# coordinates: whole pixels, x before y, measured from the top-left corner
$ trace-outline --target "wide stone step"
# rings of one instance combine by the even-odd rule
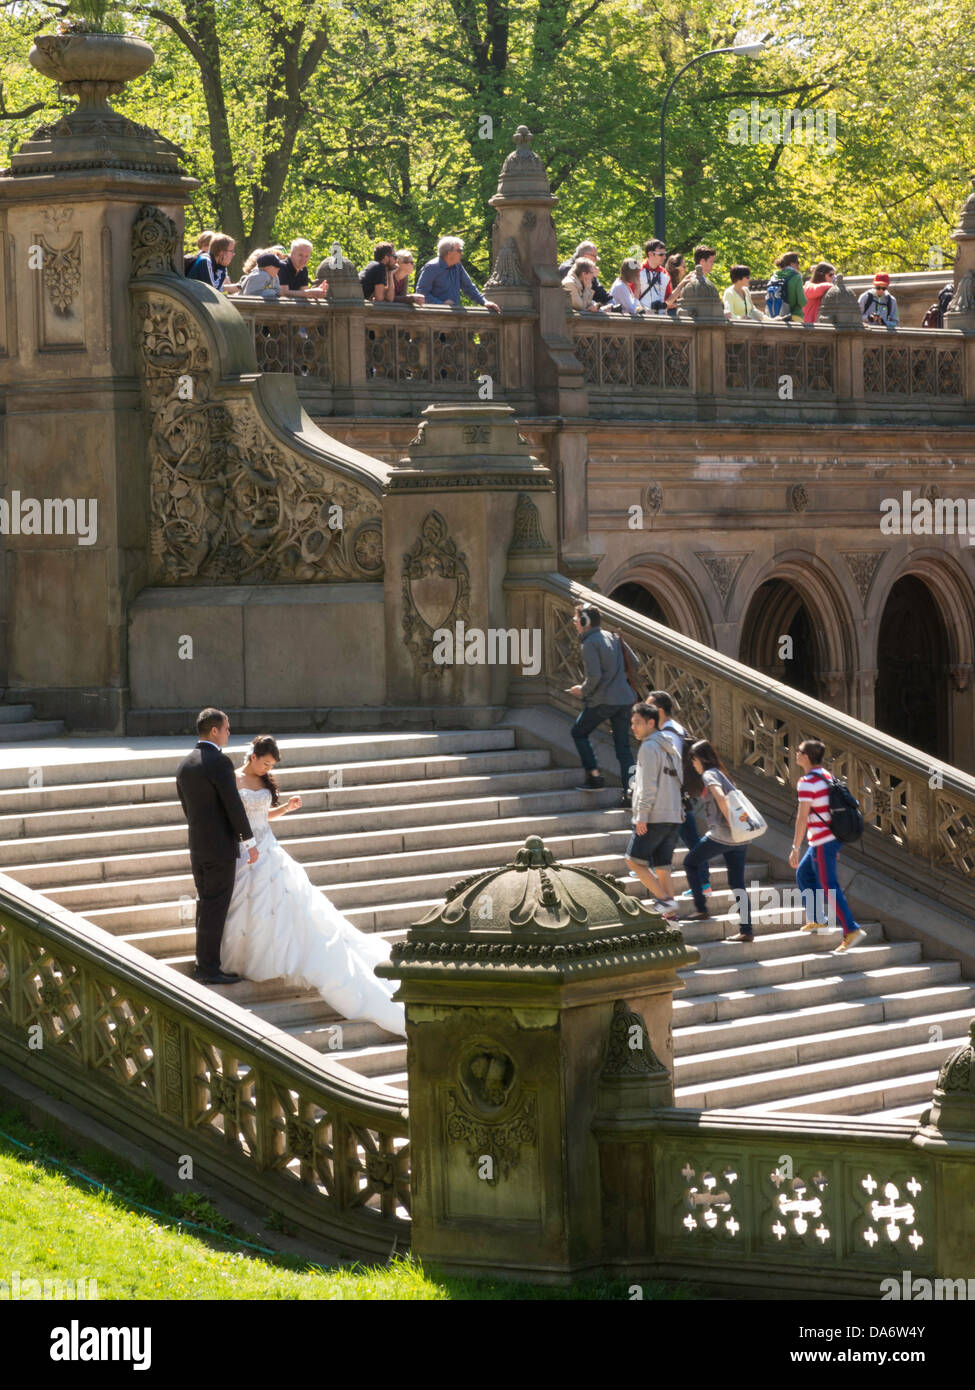
[[[372,931],[413,925],[443,901],[443,892],[436,896],[414,897],[410,894],[431,883],[429,877],[422,879],[405,878],[402,899],[371,907],[377,886],[375,880],[352,885],[353,890],[342,904],[342,911],[359,930]],[[182,899],[141,904],[133,902],[111,908],[86,910],[85,917],[115,935],[172,930],[191,925],[195,920],[195,889],[191,887]],[[720,939],[729,933],[731,919],[729,915],[726,920],[719,917],[708,922],[683,924],[684,938],[690,941]],[[721,888],[726,872],[723,868],[713,870],[715,892],[710,900],[722,902],[722,891],[729,904],[731,894]],[[648,890],[636,880],[624,880],[628,893],[642,900],[649,898]],[[610,873],[623,862],[617,858],[598,865],[587,858],[586,863]],[[442,875],[444,890],[457,880],[454,874]],[[763,877],[769,872],[766,865],[755,865],[756,873]],[[676,884],[685,880],[679,871],[673,876]],[[345,889],[327,889],[329,897]]]
[[[920,962],[915,957],[865,969],[854,951],[843,957],[829,958],[837,963],[837,970],[818,977],[813,975],[741,988],[730,982],[726,991],[689,994],[686,990],[674,995],[674,1031],[682,1026],[749,1017],[773,1012],[782,1013],[824,1002],[864,997],[897,995],[903,992],[960,982],[961,969],[958,961]],[[841,961],[850,966],[846,971],[840,967]]]
[[[549,769],[550,755],[545,749],[498,749],[480,753],[473,752],[402,759],[353,762],[337,767],[324,762],[297,766],[279,764],[274,774],[281,789],[313,799],[312,810],[385,804],[387,799],[418,800],[428,797],[475,795],[490,777],[492,789],[517,791],[522,785],[541,790],[549,786],[574,785],[580,779],[577,769]],[[180,758],[173,755],[168,776],[54,785],[47,769],[33,769],[32,780],[36,783],[38,770],[45,780],[43,786],[29,785],[29,769],[24,768],[21,786],[0,788],[0,817],[5,825],[14,826],[16,817],[60,816],[62,821],[40,821],[17,834],[59,833],[63,821],[69,834],[73,829],[99,828],[98,818],[106,814],[119,815],[121,825],[134,816],[133,824],[149,824],[156,808],[160,815],[184,817],[176,795],[175,770]],[[330,785],[331,779],[341,771],[341,785]]]
[[[920,961],[921,948],[918,943],[866,944],[844,955],[810,952],[804,936],[800,942],[800,952],[766,960],[747,960],[743,957],[740,964],[702,966],[679,972],[685,982],[687,998],[702,994],[735,992],[760,985],[780,984],[819,977],[834,978],[851,973],[861,973],[893,964],[905,964]],[[743,946],[742,953],[750,949]]]
[[[75,739],[54,749],[44,748],[24,755],[24,761],[0,761],[0,788],[23,789],[28,765],[42,769],[44,783],[50,786],[137,779],[174,778],[177,764],[193,746],[193,739],[170,737],[150,740],[156,747],[148,750],[136,740],[116,739],[99,740]],[[369,761],[435,757],[469,752],[480,753],[515,748],[514,730],[503,727],[480,729],[439,730],[434,732],[365,731],[352,734],[283,737],[278,740],[283,762],[289,765],[340,767],[363,762],[363,748],[368,748]],[[226,751],[238,766],[249,749],[249,741],[233,735]]]
[[[853,1116],[882,1114],[908,1106],[924,1110],[930,1103],[939,1067],[936,1061],[932,1066],[908,1073],[898,1072],[828,1089],[816,1090],[743,1106],[733,1106],[740,1114],[765,1113],[800,1115],[832,1114]]]
[[[448,826],[455,839],[461,824],[485,825],[489,820],[516,822],[523,817],[560,816],[619,808],[619,792],[609,788],[595,793],[556,787],[551,790],[523,792],[516,795],[493,794],[487,789],[480,797],[384,804],[380,813],[374,808],[315,811],[303,808],[273,822],[275,839],[299,849],[299,855],[309,852],[308,841],[322,841],[330,847],[342,836],[364,837],[370,833],[379,819],[387,833],[398,827],[413,834],[426,828]],[[144,856],[170,849],[187,850],[187,827],[178,802],[172,806],[168,824],[156,818],[153,824],[101,828],[78,833],[0,840],[0,864],[1,868],[78,860],[97,860],[111,852],[113,859],[126,855]]]
[[[746,1048],[754,1044],[765,1046],[782,1039],[798,1040],[807,1035],[831,1037],[841,1030],[916,1020],[928,1021],[944,1014],[975,1009],[975,983],[961,982],[908,991],[897,994],[875,995],[828,1001],[813,1006],[796,1008],[785,1012],[751,1015],[697,1025],[674,1027],[675,1057],[689,1057],[709,1052],[717,1057],[723,1050]]]
[[[920,1074],[926,1069],[929,1089],[933,1087],[940,1065],[950,1052],[966,1041],[967,1027],[964,1032],[939,1042],[926,1042],[839,1057],[826,1057],[814,1063],[775,1068],[675,1087],[675,1103],[695,1108],[728,1108],[753,1107],[777,1101],[776,1109],[784,1109],[799,1098],[805,1107],[805,1097],[847,1087],[857,1088],[867,1077],[871,1087],[884,1091],[886,1079]]]
[[[389,854],[380,861],[370,856],[302,863],[312,882],[323,888],[334,903],[343,910],[350,898],[361,903],[365,889],[372,892],[377,903],[395,902],[427,892],[433,897],[476,869],[501,867],[512,863],[527,834],[532,833],[530,821],[515,840],[445,849],[430,847],[401,854]],[[191,873],[166,874],[158,872],[150,877],[56,884],[42,871],[53,866],[32,866],[23,874],[7,869],[11,876],[30,883],[55,901],[76,911],[124,905],[131,902],[161,902],[195,895]],[[601,859],[606,872],[619,873],[624,868],[621,856],[606,855],[607,832],[589,832],[567,837],[546,836],[546,843],[560,861],[598,865]],[[430,862],[453,866],[438,873],[420,872]],[[625,846],[626,831],[609,832]],[[360,877],[371,869],[376,879]],[[392,870],[396,876],[377,877]],[[173,856],[168,863],[180,862]]]
[[[301,837],[288,841],[288,853],[305,867],[313,883],[336,882],[362,876],[367,865],[411,869],[427,864],[433,851],[438,861],[472,866],[491,865],[498,849],[512,857],[497,861],[499,865],[510,863],[529,835],[542,835],[552,847],[587,837],[597,848],[604,848],[607,834],[614,834],[624,848],[629,834],[624,810],[598,809],[555,814],[366,832],[358,834]],[[146,875],[169,877],[189,875],[190,863],[188,848],[131,854],[4,865],[4,871],[26,885],[44,891],[103,882],[120,889],[133,880],[143,881]]]
[[[838,1028],[822,1033],[805,1034],[777,1042],[756,1042],[738,1047],[678,1057],[675,1063],[675,1077],[680,1085],[706,1085],[716,1078],[744,1077],[768,1070],[777,1072],[790,1068],[813,1067],[846,1057],[941,1042],[943,1038],[966,1034],[971,1014],[968,1008],[872,1025]]]
[[[33,706],[29,704],[0,704],[0,731],[5,723],[30,723],[33,719]]]
[[[64,722],[60,720],[31,720],[24,722],[0,722],[0,744],[28,742],[58,738],[64,733]]]

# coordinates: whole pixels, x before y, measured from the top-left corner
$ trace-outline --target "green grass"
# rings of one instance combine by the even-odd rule
[[[623,1300],[630,1297],[631,1280],[590,1280],[565,1290],[497,1281],[435,1277],[412,1258],[397,1257],[384,1266],[324,1268],[284,1253],[265,1255],[231,1244],[231,1236],[274,1247],[273,1231],[284,1226],[278,1214],[267,1213],[266,1236],[256,1238],[238,1229],[198,1194],[172,1194],[156,1177],[99,1152],[79,1153],[53,1134],[33,1129],[17,1112],[0,1112],[0,1129],[37,1152],[80,1170],[113,1189],[99,1192],[81,1179],[25,1154],[0,1136],[0,1279],[9,1283],[15,1270],[22,1280],[96,1278],[99,1299],[463,1300]],[[690,1287],[642,1282],[644,1299],[684,1299],[698,1296]],[[180,1230],[129,1205],[133,1201],[153,1208],[164,1218],[191,1220],[221,1234],[209,1236]]]

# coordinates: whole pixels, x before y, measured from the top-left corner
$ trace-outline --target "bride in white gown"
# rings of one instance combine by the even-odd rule
[[[237,785],[260,852],[254,865],[247,862],[247,850],[242,848],[222,940],[221,967],[255,981],[283,977],[300,987],[316,989],[327,1003],[348,1019],[369,1019],[391,1033],[405,1036],[404,1006],[390,999],[396,982],[377,979],[373,966],[389,959],[391,945],[380,937],[358,931],[311,882],[302,866],[280,846],[268,822],[301,807],[300,796],[280,803],[271,770],[281,756],[271,735],[255,737],[252,748],[237,776]]]

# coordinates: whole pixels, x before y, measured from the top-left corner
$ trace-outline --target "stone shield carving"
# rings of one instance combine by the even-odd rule
[[[478,1168],[485,1158],[491,1159],[490,1170],[484,1173],[484,1180],[493,1185],[518,1165],[523,1147],[534,1147],[537,1141],[537,1113],[535,1096],[522,1088],[517,1079],[515,1063],[506,1050],[489,1038],[479,1037],[471,1040],[457,1058],[453,1069],[457,1084],[445,1092],[445,1128],[447,1141],[464,1143],[472,1167]]]
[[[432,511],[424,519],[419,536],[403,560],[404,635],[419,673],[441,676],[447,668],[433,663],[433,633],[439,629],[450,628],[458,621],[468,621],[470,614],[470,577],[465,556],[447,534],[447,524],[440,512]]]
[[[376,501],[368,491],[280,441],[270,431],[251,397],[221,398],[212,379],[213,365],[199,322],[179,302],[158,294],[139,301],[137,315],[138,352],[149,424],[148,435],[150,511],[150,582],[160,584],[375,580],[382,574],[382,529]]]
[[[150,205],[145,205],[139,209],[132,231],[132,278],[154,275],[178,273],[177,257],[179,234],[175,223],[159,209]]]

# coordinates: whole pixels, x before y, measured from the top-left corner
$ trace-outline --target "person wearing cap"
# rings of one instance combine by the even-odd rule
[[[865,291],[860,297],[858,302],[864,325],[878,325],[888,327],[898,327],[899,321],[896,299],[889,291],[890,275],[884,271],[875,275],[872,290]]]
[[[240,293],[245,296],[257,296],[268,300],[280,298],[279,274],[282,263],[274,252],[265,252],[258,256],[255,267],[241,284]]]

